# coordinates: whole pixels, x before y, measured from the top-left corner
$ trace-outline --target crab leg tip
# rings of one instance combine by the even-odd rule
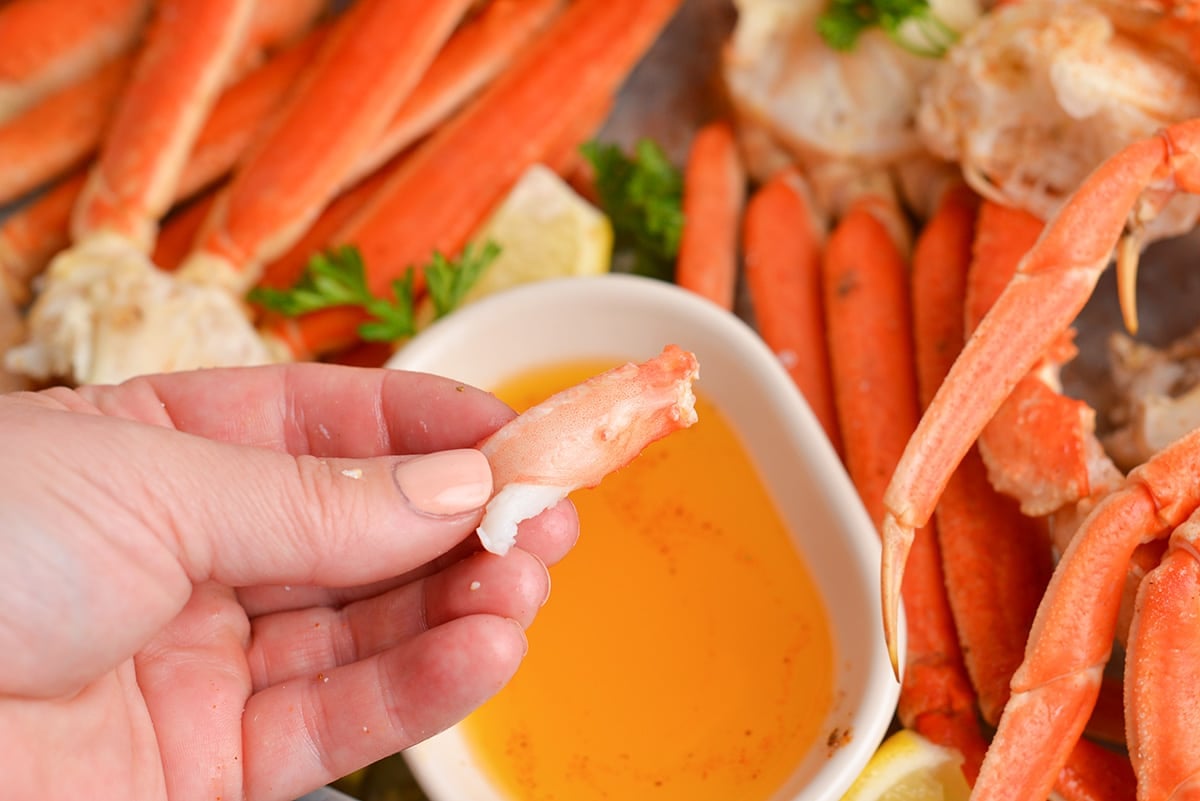
[[[1136,300],[1136,284],[1139,261],[1140,242],[1138,237],[1131,233],[1120,238],[1117,250],[1116,275],[1119,303],[1123,321],[1129,334],[1136,335],[1138,328],[1138,320]]]
[[[883,546],[881,564],[881,596],[884,632],[890,660],[896,680],[900,680],[898,633],[899,600],[905,562],[914,537],[913,527],[903,525],[891,513],[887,513],[883,522]]]

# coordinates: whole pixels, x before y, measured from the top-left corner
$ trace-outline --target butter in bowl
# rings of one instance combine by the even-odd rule
[[[554,591],[529,632],[530,651],[509,686],[460,724],[408,750],[404,756],[426,794],[435,801],[524,801],[617,798],[767,801],[814,801],[839,798],[870,757],[892,720],[897,694],[879,622],[878,538],[832,447],[783,368],[750,327],[729,313],[670,284],[626,275],[542,281],[490,296],[436,323],[392,357],[389,367],[442,374],[495,392],[519,410],[618,363],[650,359],[671,343],[696,354],[700,364],[696,406],[700,422],[649,446],[635,461],[572,497],[581,519],[581,541],[551,572]]]

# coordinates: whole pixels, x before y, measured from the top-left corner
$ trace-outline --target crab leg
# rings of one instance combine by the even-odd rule
[[[277,106],[321,41],[321,34],[315,31],[303,41],[274,56],[271,60],[230,86],[215,103],[194,144],[175,191],[174,204],[191,196],[218,179],[232,168],[255,132]],[[25,284],[49,262],[53,255],[69,245],[70,216],[84,185],[87,171],[79,171],[63,179],[51,189],[6,219],[0,229],[0,266]]]
[[[743,223],[744,273],[759,333],[784,365],[837,451],[842,452],[840,432],[836,417],[825,332],[825,314],[821,280],[821,252],[826,234],[826,221],[816,213],[810,191],[802,176],[791,167],[774,175],[749,198]]]
[[[935,511],[936,529],[942,556],[947,593],[971,683],[977,693],[982,719],[994,726],[1010,696],[1010,681],[1020,662],[1034,616],[1053,569],[1049,537],[1042,522],[1022,514],[1014,500],[1000,495],[991,485],[977,449],[968,452],[948,483]],[[963,345],[969,267],[972,259],[978,198],[960,184],[945,192],[917,241],[913,259],[913,297],[915,349],[922,403],[927,406]],[[1059,796],[1070,801],[1133,798],[1134,778],[1128,759],[1081,739],[1054,785]]]
[[[899,222],[899,210],[885,187],[853,199],[826,245],[823,268],[830,360],[847,469],[873,521],[879,526],[884,516],[883,486],[919,416],[907,262],[891,231]],[[964,756],[966,772],[973,777],[987,748],[977,718],[975,694],[967,676],[946,595],[939,550],[932,525],[917,530],[902,591],[908,620],[908,645],[898,713],[902,723],[940,744],[954,747]],[[862,411],[879,397],[888,398],[888,414],[868,414]],[[885,356],[878,351],[882,342],[890,349]]]
[[[49,93],[71,84],[121,53],[132,48],[140,33],[151,5],[150,0],[13,0],[0,8],[0,121],[7,120]]]
[[[1155,185],[1170,192],[1178,181],[1196,181],[1184,168],[1194,169],[1190,147],[1200,129],[1200,123],[1187,123],[1170,128],[1159,137],[1137,142],[1097,168],[1068,201],[1032,249],[1022,260],[1015,277],[973,334],[917,428],[896,469],[885,496],[884,544],[881,574],[884,629],[896,668],[896,626],[900,587],[915,528],[927,522],[953,470],[1016,383],[1026,375],[1082,309],[1107,264],[1129,216],[1145,190]]]
[[[143,255],[152,242],[158,216],[167,208],[185,158],[241,44],[252,10],[251,0],[165,0],[157,9],[132,78],[118,107],[99,159],[93,168],[74,211],[75,246],[61,254],[51,266],[47,280],[28,317],[29,340],[5,354],[8,367],[35,377],[61,376],[89,382],[120,380],[162,346],[159,340],[138,342],[137,327],[150,324],[184,326],[187,322]],[[204,321],[219,331],[241,311],[225,308]]]
[[[546,157],[575,134],[582,121],[591,121],[597,109],[607,102],[680,5],[680,0],[575,0],[521,53],[508,69],[463,110],[434,133],[395,173],[365,208],[338,235],[339,242],[357,245],[364,258],[372,291],[382,293],[411,266],[426,264],[435,251],[456,255],[495,204],[525,169]],[[278,332],[290,345],[336,349],[353,342],[361,316],[344,310],[327,310],[315,313],[323,319],[308,324],[305,316]],[[297,330],[311,324],[313,331]]]
[[[1138,590],[1134,622],[1130,630],[1126,667],[1126,703],[1130,754],[1138,776],[1139,799],[1178,799],[1195,797],[1200,791],[1200,728],[1195,723],[1199,712],[1195,690],[1200,680],[1200,617],[1200,551],[1200,513],[1195,513],[1171,533],[1168,551],[1159,566],[1148,574]]]
[[[133,54],[114,58],[79,81],[46,95],[0,126],[0,162],[6,166],[0,173],[0,204],[10,202],[35,189],[51,179],[85,163],[98,144],[112,107],[124,87],[134,61]]]
[[[149,252],[158,220],[169,208],[185,159],[242,43],[254,4],[249,0],[173,0],[160,6],[128,87],[112,123],[98,161],[91,172],[75,211],[72,227],[73,238],[78,241],[109,231]]]
[[[694,136],[685,170],[683,200],[684,221],[676,265],[676,283],[730,311],[734,305],[738,258],[738,234],[745,200],[746,178],[731,125],[723,120],[704,125]]]
[[[0,275],[0,354],[23,339],[25,332],[25,326],[18,306],[11,294],[9,284]],[[29,388],[29,381],[24,377],[6,370],[0,364],[0,394]]]
[[[363,154],[344,181],[349,187],[390,157],[430,131],[501,70],[506,61],[521,47],[557,8],[561,0],[495,0],[453,34],[407,100],[398,109],[381,138]],[[273,56],[270,61],[231,86],[216,102],[198,137],[179,181],[174,202],[191,197],[232,169],[258,130],[274,110],[323,39],[324,31],[315,31],[299,43]],[[0,269],[6,269],[24,283],[45,266],[52,256],[69,244],[68,227],[69,214],[83,181],[74,175],[9,218],[0,227]],[[183,219],[166,223],[172,230],[165,245],[172,270],[188,253],[173,253],[169,248],[185,245],[189,251],[200,224],[198,208],[187,211]],[[317,241],[326,245],[330,234],[326,229]],[[195,224],[186,233],[181,226]],[[267,24],[256,19],[255,26]]]
[[[1131,473],[1122,486],[1099,502],[1078,531],[1060,560],[1036,616],[1023,662],[1012,680],[1012,698],[1003,713],[974,792],[977,799],[1024,799],[1045,798],[1081,734],[1095,704],[1115,634],[1125,574],[1136,546],[1162,536],[1194,512],[1199,501],[1194,477],[1200,469],[1200,434],[1198,430],[1163,450]],[[1183,736],[1175,729],[1165,729],[1163,737]],[[1143,747],[1131,742],[1131,752],[1144,751]],[[1127,678],[1126,693],[1137,692]]]
[[[972,685],[977,691],[982,718],[994,725],[1009,696],[1009,680],[1021,661],[1023,648],[1039,601],[1052,572],[1050,544],[1043,524],[1021,514],[1015,503],[992,489],[978,451],[970,449],[948,483],[935,512],[948,596]],[[917,241],[913,259],[912,285],[916,365],[922,405],[927,407],[964,343],[963,321],[978,199],[965,185],[948,189]]]
[[[10,281],[10,294],[16,302],[23,304],[29,300],[31,292],[30,284],[55,255],[70,245],[69,228],[70,216],[86,180],[85,172],[77,172],[58,183],[36,199],[6,218],[0,228],[0,276]]]
[[[381,170],[370,175],[342,193],[331,202],[304,235],[284,254],[267,265],[259,285],[287,289],[299,279],[312,256],[328,247],[341,227],[369,201],[388,178],[387,170]]]
[[[412,92],[389,121],[382,135],[360,155],[342,182],[348,189],[331,202],[307,230],[286,252],[267,265],[271,285],[283,286],[298,276],[309,256],[329,242],[335,230],[366,202],[367,188],[377,189],[382,179],[378,169],[388,160],[431,131],[499,72],[508,59],[558,10],[562,0],[495,0],[459,27],[440,50]],[[223,103],[219,103],[198,141],[189,167],[212,160],[225,168],[227,151],[234,159],[244,148],[245,131],[257,128],[262,115],[252,111],[239,114],[223,114]],[[190,208],[171,224],[174,241],[164,246],[170,248],[186,242],[188,249],[211,205],[206,204]],[[162,267],[172,269],[188,254],[165,251],[164,260],[154,259]],[[201,170],[203,175],[219,175],[217,169]],[[181,182],[188,189],[190,168]],[[287,274],[288,280],[282,285],[280,275]],[[254,120],[249,125],[239,118]]]
[[[490,0],[483,9],[461,25],[437,55],[420,81],[390,121],[379,140],[362,154],[343,181],[345,185],[353,184],[382,167],[387,161],[441,124],[502,71],[521,48],[561,10],[565,0]]]
[[[1022,511],[1033,517],[1068,511],[1090,497],[1098,497],[1116,486],[1123,477],[1107,456],[1095,436],[1094,412],[1086,403],[1062,395],[1058,375],[1060,366],[1074,357],[1073,331],[1066,331],[1051,345],[1030,374],[1020,380],[981,433],[978,446],[988,467],[990,479],[999,490],[1021,502]],[[982,204],[969,285],[967,319],[968,329],[973,330],[1014,276],[1021,258],[1033,247],[1045,226],[1031,214],[987,200]]]
[[[356,328],[363,319],[358,308],[335,307],[307,314],[299,318],[266,317],[261,326],[264,338],[293,359],[310,359],[329,354],[339,354],[346,349],[354,347],[357,341]],[[307,251],[299,244],[277,262],[270,264],[263,280],[276,286],[287,285],[297,277],[313,253],[339,243],[341,234],[393,177],[411,153],[403,153],[394,161],[395,165],[371,176],[369,190],[363,183],[331,205],[309,231]],[[603,97],[574,120],[561,141],[547,148],[544,163],[561,175],[577,163],[579,145],[595,133],[611,110],[611,98]]]
[[[317,62],[267,135],[258,142],[219,197],[201,233],[196,251],[181,268],[181,274],[195,283],[227,287],[240,295],[258,280],[264,261],[279,255],[299,237],[335,193],[362,152],[379,139],[398,107],[413,89],[470,4],[470,0],[448,0],[433,4],[408,0],[362,0],[351,7],[317,57]]]

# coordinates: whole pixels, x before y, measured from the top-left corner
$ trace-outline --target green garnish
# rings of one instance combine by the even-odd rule
[[[260,287],[250,292],[250,300],[285,316],[297,316],[327,308],[341,306],[361,307],[370,318],[359,326],[358,335],[365,341],[392,341],[413,336],[417,331],[417,317],[413,292],[415,269],[410,266],[402,278],[392,281],[390,297],[375,296],[367,284],[365,267],[360,252],[351,244],[313,255],[301,276],[290,289]],[[460,305],[466,293],[501,250],[494,242],[487,242],[478,253],[468,244],[458,259],[451,260],[436,252],[424,271],[435,319],[444,316]]]
[[[934,58],[941,57],[957,38],[957,33],[934,14],[927,0],[830,0],[828,7],[817,20],[817,31],[832,48],[840,50],[851,50],[864,30],[878,26],[898,45],[918,55]],[[901,29],[908,20],[915,24],[908,29]]]
[[[625,154],[619,146],[592,141],[582,145],[581,152],[594,168],[596,189],[601,206],[613,225],[615,250],[630,254],[633,260],[632,273],[672,281],[683,224],[682,198],[683,180],[681,171],[670,163],[663,151],[652,140],[642,139],[636,145],[632,157]]]
[[[488,240],[479,253],[475,253],[471,244],[467,245],[456,262],[448,260],[441,253],[435,252],[432,261],[425,269],[425,277],[431,302],[434,308],[435,319],[442,317],[459,307],[467,293],[475,284],[484,271],[500,254],[501,248],[496,242]]]

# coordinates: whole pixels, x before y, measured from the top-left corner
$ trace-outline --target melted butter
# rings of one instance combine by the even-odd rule
[[[697,404],[700,422],[653,445],[629,466],[607,477],[598,488],[573,493],[583,529],[578,545],[552,572],[553,593],[529,632],[530,651],[513,681],[464,723],[465,736],[498,785],[516,801],[671,800],[765,801],[783,784],[800,756],[815,742],[832,700],[834,654],[823,601],[741,444],[718,410],[701,396]],[[525,375],[498,389],[497,394],[519,410],[610,365],[566,365]]]

